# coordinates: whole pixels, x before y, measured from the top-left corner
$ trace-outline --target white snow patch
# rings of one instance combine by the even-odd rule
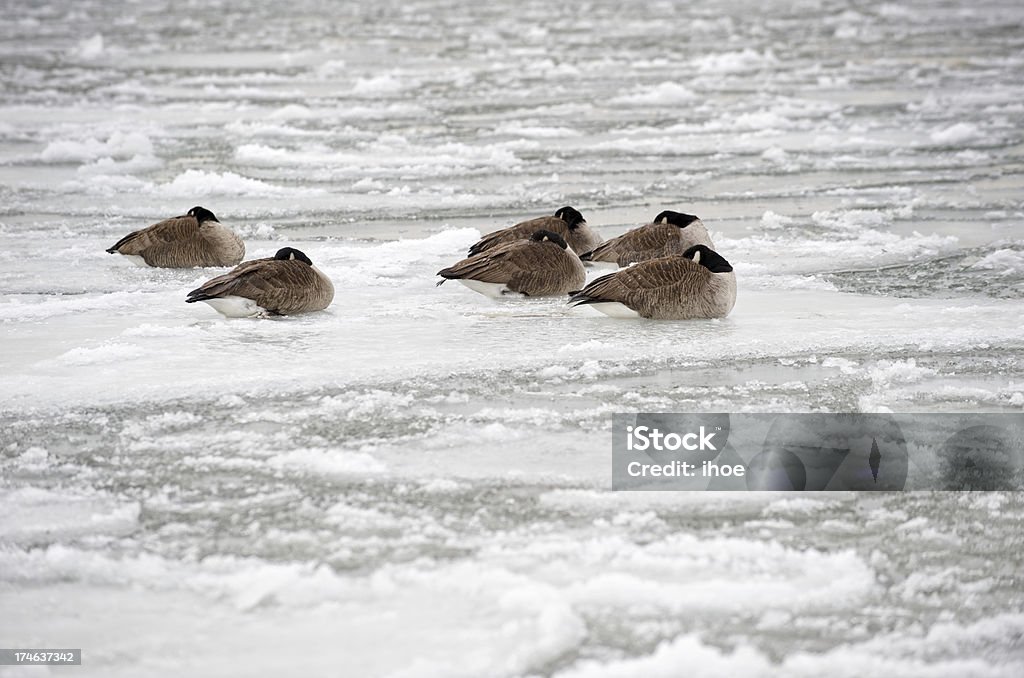
[[[74,348],[62,354],[53,360],[54,364],[79,367],[81,366],[106,364],[129,360],[134,360],[146,356],[149,352],[136,345],[117,343],[109,343],[95,348],[81,347]]]
[[[795,222],[794,218],[784,215],[778,214],[771,210],[766,210],[763,214],[760,222],[762,227],[769,230],[780,230],[790,226]]]
[[[858,370],[858,363],[854,361],[838,357],[828,357],[821,361],[822,367],[831,368],[837,368],[844,374],[855,374]]]
[[[550,365],[539,370],[537,373],[538,378],[549,380],[559,380],[567,378],[572,374],[570,368],[564,365]]]
[[[759,132],[771,132],[786,129],[793,126],[792,121],[777,111],[767,109],[743,113],[735,117],[732,121],[732,128],[738,130],[747,130]],[[778,158],[778,151],[769,154]],[[728,119],[722,122],[727,123]]]
[[[933,376],[937,373],[933,368],[919,367],[914,358],[905,360],[880,360],[868,372],[870,377],[875,384],[877,388],[882,388],[895,384],[904,384],[918,382],[927,377]]]
[[[320,188],[294,188],[275,185],[263,181],[242,176],[232,172],[219,173],[195,169],[190,169],[175,177],[171,182],[155,186],[155,193],[168,197],[185,197],[219,195],[260,196],[269,197],[287,195],[310,195],[324,193]]]
[[[720,250],[730,252],[729,260],[735,266],[750,266],[752,272],[791,274],[821,270],[834,270],[838,266],[846,267],[875,266],[907,261],[924,256],[934,256],[950,249],[959,242],[955,236],[925,235],[916,232],[909,237],[867,228],[857,228],[853,226],[862,217],[858,215],[851,219],[837,217],[835,222],[847,226],[842,230],[832,231],[818,239],[809,237],[803,229],[770,230],[738,239],[716,236],[716,244]],[[775,256],[766,261],[766,253],[777,252],[785,250],[785,257]]]
[[[382,75],[366,77],[357,79],[352,89],[353,93],[359,95],[373,95],[393,93],[406,89],[409,85],[405,83],[400,79],[391,74],[382,74]]]
[[[495,130],[495,134],[500,135],[505,135],[529,138],[544,139],[578,137],[583,134],[579,131],[568,127],[556,126],[525,125],[518,122],[509,122],[498,126]]]
[[[615,97],[610,100],[614,103],[642,106],[647,105],[671,105],[691,103],[697,99],[697,95],[690,89],[678,83],[666,81],[652,87],[644,87],[638,88],[632,93]]]
[[[991,270],[998,276],[1018,275],[1024,275],[1024,251],[1008,249],[999,249],[987,255],[970,266],[974,269]]]
[[[298,449],[271,456],[266,463],[272,467],[291,471],[298,470],[323,475],[375,474],[384,472],[388,468],[380,461],[366,453],[327,449]]]
[[[119,535],[131,532],[137,525],[141,506],[136,502],[120,503],[101,492],[83,492],[26,487],[12,490],[0,490],[0,540],[17,543],[82,537],[96,534]]]
[[[104,39],[102,34],[97,33],[90,37],[82,40],[68,53],[72,57],[87,60],[91,60],[97,58],[104,52]]]
[[[691,63],[697,71],[703,73],[736,73],[753,71],[776,65],[779,61],[770,49],[760,53],[751,48],[746,48],[740,51],[710,54],[694,59]]]
[[[934,131],[930,135],[931,141],[937,144],[944,145],[955,145],[978,139],[983,136],[977,125],[971,123],[959,122],[948,127]]]
[[[311,110],[308,106],[297,104],[288,104],[271,112],[267,116],[268,119],[279,120],[304,119],[318,118],[322,114]]]
[[[125,161],[118,161],[111,157],[102,157],[91,163],[80,166],[77,170],[78,174],[91,175],[130,174],[158,169],[163,166],[163,161],[153,156],[137,154]]]
[[[342,245],[325,252],[328,256],[325,266],[331,268],[330,272],[336,285],[348,279],[361,285],[373,280],[377,284],[404,286],[408,282],[404,279],[409,273],[410,269],[426,261],[440,263],[443,259],[455,256],[462,257],[466,251],[481,235],[479,230],[471,228],[447,228],[423,239],[402,239],[369,246],[353,244]]]
[[[140,132],[118,132],[112,134],[104,141],[91,137],[80,139],[56,140],[49,143],[39,155],[44,162],[86,162],[102,158],[119,159],[152,156],[154,151],[152,141],[147,135]]]
[[[683,675],[695,678],[727,678],[731,676],[744,676],[750,678],[767,678],[776,674],[772,662],[755,649],[743,644],[730,653],[704,644],[694,635],[684,635],[662,643],[649,655],[637,657],[606,660],[584,660],[569,668],[556,674],[556,678],[632,678],[639,675],[648,678],[677,678]]]
[[[576,344],[567,344],[562,346],[557,349],[559,354],[568,353],[589,353],[602,352],[615,349],[614,345],[607,342],[603,342],[595,339]]]
[[[316,76],[320,79],[331,79],[345,74],[347,70],[348,66],[347,62],[341,59],[330,59],[317,66],[315,70]]]
[[[486,168],[513,168],[523,164],[513,151],[503,144],[476,145],[454,142],[435,145],[413,144],[400,135],[385,134],[368,142],[360,143],[358,149],[347,151],[334,150],[322,144],[304,144],[292,149],[258,144],[241,144],[234,155],[239,162],[258,167],[291,167],[308,168],[312,166],[330,168],[330,178],[349,177],[359,180],[381,177],[393,178],[396,171],[403,177],[443,177]],[[392,193],[398,195],[412,192],[408,186],[392,186]],[[434,189],[455,193],[457,187],[447,186]]]
[[[772,146],[765,150],[761,155],[762,159],[778,165],[786,165],[790,160],[790,156],[785,150],[777,146]]]
[[[258,222],[251,224],[234,225],[232,228],[238,235],[244,239],[267,240],[273,240],[282,239],[283,236],[278,235],[274,226],[265,222]]]
[[[839,230],[851,230],[869,228],[879,228],[889,226],[892,221],[893,215],[891,211],[885,210],[831,210],[814,212],[811,216],[813,222],[819,226]]]

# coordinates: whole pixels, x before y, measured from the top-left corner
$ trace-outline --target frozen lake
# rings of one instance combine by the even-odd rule
[[[770,675],[1013,676],[1024,674],[1024,499],[1017,493],[746,495],[609,492],[612,412],[1019,412],[1024,408],[1024,9],[1020,2],[797,2],[774,8],[751,2],[676,3],[390,0],[332,6],[299,0],[283,3],[4,2],[0,20],[0,600],[0,646],[83,648],[82,676],[280,675],[385,677]],[[435,277],[483,233],[572,204],[607,238],[671,209],[699,214],[738,276],[738,304],[726,320],[696,322],[617,321],[554,299],[493,301]],[[203,204],[246,238],[248,259],[296,246],[335,281],[335,303],[324,313],[271,320],[226,320],[184,295],[220,270],[142,270],[103,252],[123,234]],[[47,667],[0,667],[0,675],[50,675]]]

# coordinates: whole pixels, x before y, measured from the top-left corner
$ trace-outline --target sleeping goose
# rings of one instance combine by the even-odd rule
[[[499,244],[442,270],[437,274],[445,278],[436,284],[440,285],[449,279],[455,279],[476,292],[495,298],[510,294],[519,294],[527,296],[561,295],[578,288],[585,282],[586,274],[583,264],[559,234],[545,230],[538,230],[528,238]]]
[[[580,255],[583,261],[620,267],[647,260],[670,255],[680,255],[689,248],[699,244],[714,247],[707,230],[699,218],[693,215],[670,211],[663,211],[651,223],[637,227]]]
[[[723,257],[703,244],[688,248],[682,255],[672,255],[642,262],[596,279],[579,292],[572,293],[569,303],[576,305],[586,304],[612,317],[640,317],[656,319],[674,319],[721,318],[726,316],[734,306],[736,295],[736,281],[732,266]]]
[[[565,206],[556,211],[554,215],[532,219],[485,235],[469,249],[469,255],[475,255],[502,243],[528,238],[538,230],[546,230],[557,234],[578,254],[588,251],[596,247],[602,242],[602,238],[588,226],[581,213],[571,206]]]
[[[121,254],[130,258],[134,263],[156,267],[174,268],[234,266],[241,262],[245,251],[244,243],[236,233],[221,224],[212,212],[197,205],[185,215],[167,219],[149,227],[130,233],[106,251],[112,254]]]
[[[204,301],[226,317],[239,317],[277,315],[287,315],[322,310],[333,301],[334,291],[332,283],[311,261],[304,253],[294,248],[287,247],[278,250],[274,257],[247,261],[225,274],[212,279],[187,295],[186,303]]]

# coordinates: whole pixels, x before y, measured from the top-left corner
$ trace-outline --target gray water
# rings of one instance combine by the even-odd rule
[[[643,411],[1020,412],[1024,406],[1024,180],[1024,10],[1019,3],[630,3],[414,2],[397,3],[4,3],[0,18],[0,333],[0,646],[83,648],[81,675],[538,676],[778,675],[1017,676],[1024,668],[1024,587],[1020,586],[1023,503],[1016,493],[740,494],[610,492],[611,413]],[[480,234],[572,204],[607,238],[671,209],[699,214],[739,277],[738,305],[725,320],[681,323],[617,321],[552,300],[488,300],[454,284],[435,289],[435,271],[459,259]],[[325,313],[267,321],[229,320],[183,302],[186,292],[220,271],[136,269],[102,251],[128,232],[194,206],[205,205],[245,237],[249,258],[297,246],[335,281],[336,301]],[[0,667],[0,675],[49,675],[48,667]]]

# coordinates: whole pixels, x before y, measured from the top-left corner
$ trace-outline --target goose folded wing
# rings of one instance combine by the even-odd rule
[[[565,222],[558,217],[548,216],[533,219],[502,229],[486,234],[469,249],[470,256],[481,253],[501,244],[529,237],[538,230],[551,230],[559,234],[565,230]]]
[[[667,245],[673,232],[658,225],[646,225],[634,229],[615,238],[610,239],[582,257],[584,260],[615,262],[624,265],[650,257],[653,252],[661,252]]]
[[[206,299],[230,296],[237,296],[255,300],[260,306],[273,310],[291,294],[315,284],[316,276],[312,268],[300,262],[271,259],[261,259],[244,263],[228,273],[212,279],[199,288],[189,293],[187,301],[200,301]]]
[[[631,306],[645,299],[651,300],[660,295],[667,293],[684,278],[693,274],[695,265],[690,261],[680,256],[669,256],[643,262],[596,279],[572,297],[571,302],[582,303],[620,302]]]
[[[504,272],[509,274],[507,281],[508,289],[526,294],[547,294],[562,287],[576,272],[573,265],[573,257],[560,248],[551,244],[532,243],[524,247],[521,246],[511,251],[505,259]]]
[[[198,228],[198,223],[194,217],[188,216],[179,216],[162,221],[143,229],[128,234],[106,251],[111,252],[117,251],[127,255],[137,255],[151,247],[163,245],[191,237],[195,234]]]
[[[516,247],[519,242],[501,244],[490,250],[463,260],[439,272],[442,277],[452,279],[469,279],[492,283],[506,283],[515,275],[523,270],[521,257],[516,256]]]

